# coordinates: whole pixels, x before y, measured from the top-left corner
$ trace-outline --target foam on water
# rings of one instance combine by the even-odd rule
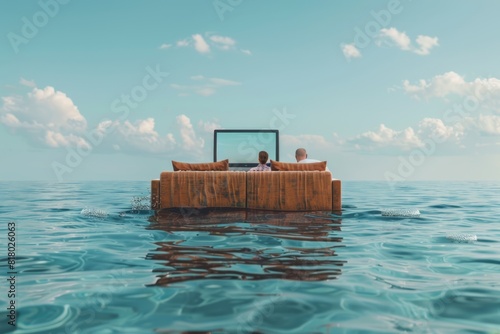
[[[99,209],[89,208],[85,208],[81,210],[80,214],[84,216],[94,217],[101,218],[106,218],[108,215],[107,211]]]
[[[131,204],[132,210],[140,211],[143,210],[149,210],[151,209],[150,202],[150,196],[134,196],[132,200],[131,199]]]
[[[417,209],[382,209],[381,211],[381,215],[383,216],[392,217],[419,217],[421,212]]]
[[[459,243],[473,243],[477,241],[477,237],[475,234],[459,233],[451,233],[446,236],[446,238],[449,240]]]

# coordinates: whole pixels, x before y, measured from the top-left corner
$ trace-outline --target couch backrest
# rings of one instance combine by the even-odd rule
[[[330,172],[310,171],[296,171],[274,172],[251,172],[247,174],[247,208],[252,209],[260,209],[285,211],[332,210],[332,181]]]
[[[160,176],[160,208],[177,208],[188,207],[199,208],[203,207],[238,208],[246,208],[246,172],[210,171],[178,171],[174,172],[162,172]]]
[[[340,180],[332,180],[330,172],[316,171],[291,171],[255,172],[233,171],[181,171],[171,172],[161,172],[160,180],[152,180],[152,205],[153,209],[176,208],[241,208],[284,211],[308,211],[339,210],[341,205]]]

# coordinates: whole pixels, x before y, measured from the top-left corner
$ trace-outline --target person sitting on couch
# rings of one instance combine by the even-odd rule
[[[312,159],[308,158],[308,155],[306,149],[302,148],[298,148],[295,153],[295,157],[297,162],[300,163],[307,163],[320,162],[320,160]],[[331,173],[327,166],[325,170]],[[333,179],[333,174],[332,177]]]
[[[266,164],[268,160],[268,153],[265,151],[260,151],[258,156],[259,164],[255,167],[252,168],[248,171],[271,171],[271,167],[267,166]]]

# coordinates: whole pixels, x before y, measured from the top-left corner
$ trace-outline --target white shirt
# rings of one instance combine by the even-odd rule
[[[271,167],[270,167],[265,164],[260,164],[259,162],[258,166],[252,168],[248,171],[271,171]]]

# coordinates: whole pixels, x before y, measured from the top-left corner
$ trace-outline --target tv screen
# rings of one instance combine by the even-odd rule
[[[229,167],[255,167],[258,163],[258,155],[259,151],[266,151],[269,155],[269,159],[279,161],[279,130],[254,130],[218,129],[214,131],[214,162],[226,159],[229,159]]]

